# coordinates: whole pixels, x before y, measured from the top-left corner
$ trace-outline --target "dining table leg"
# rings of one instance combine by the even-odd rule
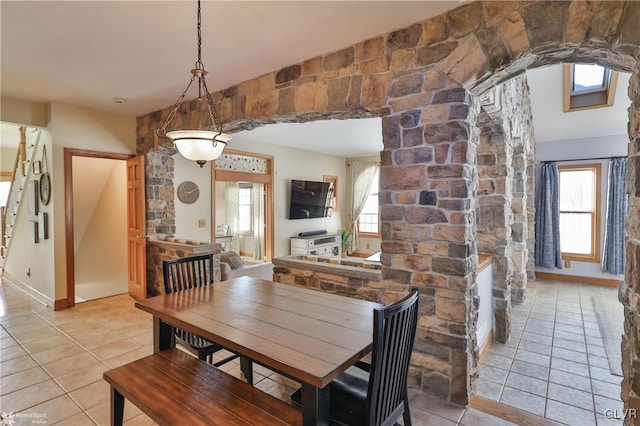
[[[329,389],[328,385],[323,388],[318,388],[312,385],[303,383],[301,391],[301,399],[303,422],[303,426],[313,426],[311,425],[325,426],[329,424],[330,398]]]
[[[158,317],[153,317],[153,345],[154,353],[157,353],[163,350],[175,347],[175,334],[174,327],[164,322]]]

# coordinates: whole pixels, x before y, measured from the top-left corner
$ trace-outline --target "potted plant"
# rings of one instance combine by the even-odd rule
[[[342,228],[337,231],[341,234],[342,257],[345,257],[350,247],[351,242],[352,234],[350,231],[345,228]]]

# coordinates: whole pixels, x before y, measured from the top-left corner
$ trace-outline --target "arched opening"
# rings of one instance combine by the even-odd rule
[[[626,309],[626,330],[634,330],[638,323],[634,285],[638,280],[640,230],[638,212],[640,154],[639,82],[638,54],[640,50],[637,23],[640,6],[634,3],[535,2],[530,4],[474,2],[432,19],[278,71],[242,84],[243,90],[229,90],[219,94],[223,119],[232,129],[245,129],[265,123],[368,116],[382,116],[384,149],[381,154],[380,198],[382,225],[382,270],[385,286],[381,301],[388,302],[415,285],[421,289],[421,313],[409,380],[410,388],[466,405],[475,388],[479,353],[476,338],[478,244],[476,226],[478,198],[478,156],[481,112],[501,104],[489,97],[493,88],[523,73],[528,68],[552,63],[594,61],[612,68],[634,73],[629,92],[633,102],[629,114],[630,162],[628,178],[630,199],[627,223],[627,267],[620,297]],[[503,305],[504,339],[508,339],[509,303],[526,298],[526,282],[529,278],[531,238],[518,242],[519,276],[498,292]],[[626,406],[635,407],[638,401],[631,385],[635,372],[632,362],[638,352],[634,332],[623,337],[624,397]],[[139,132],[139,152],[153,152],[158,148],[152,132],[167,111],[143,116]],[[530,174],[514,175],[509,184],[533,190]],[[185,120],[198,111],[195,103],[181,116]],[[524,235],[531,226],[531,220],[518,225]],[[529,154],[515,150],[523,162]],[[500,205],[504,219],[504,199]],[[531,211],[522,205],[522,213]]]

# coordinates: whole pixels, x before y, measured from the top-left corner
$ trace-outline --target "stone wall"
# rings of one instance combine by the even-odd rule
[[[406,294],[402,292],[385,291],[388,283],[383,283],[381,271],[372,264],[364,265],[357,265],[353,263],[343,264],[340,259],[319,259],[312,256],[307,257],[301,256],[289,256],[273,259],[274,269],[274,281],[288,284],[297,285],[336,294],[389,304],[400,299]]]
[[[621,395],[625,403],[625,408],[635,409],[636,413],[640,413],[640,63],[634,71],[630,82],[629,93],[632,103],[629,109],[629,135],[630,139],[627,178],[626,182],[629,201],[626,225],[627,236],[626,243],[625,282],[620,285],[619,298],[624,306],[625,321],[624,328],[625,332],[622,341],[622,364],[624,376]],[[627,418],[625,424],[634,424],[633,419]]]
[[[477,316],[475,277],[477,266],[476,224],[478,172],[476,163],[479,131],[476,125],[479,108],[478,96],[533,66],[597,59],[601,64],[622,70],[633,70],[640,56],[640,2],[535,1],[531,2],[478,1],[467,3],[440,16],[284,68],[244,82],[212,95],[227,130],[232,131],[278,122],[296,122],[332,118],[382,117],[384,150],[381,154],[380,196],[382,223],[383,295],[407,291],[412,285],[420,288],[420,315],[411,367],[410,386],[465,405],[472,392],[478,353],[474,335]],[[638,161],[638,79],[633,84],[632,134],[630,178],[632,198],[629,220],[630,247],[635,256],[639,249],[637,177],[640,173]],[[171,109],[167,108],[138,118],[137,153],[165,152],[166,148],[154,133]],[[154,200],[148,228],[170,227],[172,192],[166,189]],[[169,130],[184,126],[196,128],[206,123],[207,112],[195,101],[184,104]],[[524,258],[531,277],[531,256],[524,251],[533,246],[523,229],[531,229],[532,207],[514,204],[513,227],[519,214],[530,221],[522,224],[522,245],[518,265]],[[514,145],[511,186],[526,184],[528,195],[533,187],[530,167],[515,163],[520,155],[530,158],[524,145],[522,153]],[[634,298],[629,308],[634,313],[628,321],[628,334],[640,327]],[[513,296],[523,297],[525,278],[520,281],[511,278]],[[637,281],[637,263],[626,274],[627,288],[635,288]],[[627,365],[627,391],[634,374],[640,367]],[[638,354],[635,333],[626,342]],[[164,167],[160,163],[147,174],[147,180]]]
[[[495,330],[494,337],[497,342],[505,343],[509,340],[511,302],[523,302],[526,296],[527,271],[529,258],[527,243],[534,238],[529,232],[528,206],[534,202],[533,185],[528,186],[528,171],[534,169],[532,119],[526,78],[524,75],[512,79],[485,93],[481,98],[482,112],[478,119],[481,135],[477,158],[479,181],[477,192],[478,208],[476,219],[478,228],[478,251],[494,255],[494,280]]]
[[[160,152],[150,151],[146,153],[146,180],[145,184],[146,200],[147,235],[151,237],[158,235],[166,235],[173,236],[176,230],[175,221],[174,178],[174,160],[171,156]]]

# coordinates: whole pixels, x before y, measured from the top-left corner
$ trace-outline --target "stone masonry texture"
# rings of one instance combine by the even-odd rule
[[[496,319],[504,339],[508,338],[509,304],[525,300],[527,279],[533,278],[533,141],[524,70],[553,63],[596,60],[607,67],[634,73],[629,91],[632,104],[629,110],[629,214],[627,218],[627,269],[620,297],[626,307],[623,396],[626,407],[640,409],[640,384],[638,288],[640,261],[640,71],[637,64],[640,53],[640,2],[526,1],[474,1],[437,17],[265,74],[212,95],[226,130],[232,132],[272,123],[382,116],[384,149],[381,154],[380,198],[382,219],[382,300],[390,301],[413,286],[420,288],[420,315],[408,385],[460,404],[467,404],[475,384],[478,355],[475,339],[478,251],[498,251],[497,266],[505,283],[495,282]],[[137,153],[147,155],[147,180],[168,177],[163,190],[148,192],[148,234],[169,233],[175,224],[169,154],[175,152],[154,134],[171,107],[138,117]],[[185,103],[171,127],[197,127],[206,123],[207,113],[195,102]],[[509,99],[484,99],[492,93]]]

